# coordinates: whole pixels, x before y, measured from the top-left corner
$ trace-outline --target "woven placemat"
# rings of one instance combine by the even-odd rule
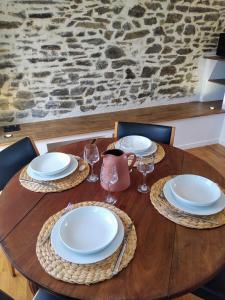
[[[145,156],[144,158],[144,162],[147,163],[151,163],[153,158],[154,157],[154,163],[159,163],[163,159],[165,155],[165,151],[161,145],[157,143],[157,150],[154,154],[154,156],[153,155]],[[108,145],[107,150],[114,149],[115,147],[115,143],[112,143]],[[132,154],[128,159],[128,165],[131,165],[133,158]],[[134,165],[135,168],[139,159],[137,156],[137,159]]]
[[[169,203],[163,195],[162,190],[163,192],[163,187],[166,182],[172,178],[172,176],[168,176],[157,181],[151,188],[150,199],[153,205],[160,214],[172,221],[178,224],[186,227],[200,229],[215,228],[221,226],[225,224],[225,209],[222,211],[216,214],[208,216],[202,216],[192,215],[184,212],[178,209]],[[224,192],[224,189],[221,190]]]
[[[27,166],[21,171],[19,179],[22,186],[29,190],[36,192],[50,193],[51,192],[60,192],[74,187],[78,185],[85,180],[89,173],[89,171],[90,167],[89,167],[88,163],[81,159],[79,159],[78,164],[79,162],[78,167],[75,172],[61,179],[50,181],[43,181],[33,180],[27,173]]]
[[[51,245],[50,239],[42,245],[41,244],[42,239],[43,239],[52,227],[61,216],[65,210],[65,209],[50,217],[47,221],[46,221],[41,230],[38,237],[36,247],[36,253],[39,261],[44,270],[50,275],[55,278],[70,283],[85,284],[87,285],[92,284],[112,278],[112,270],[122,246],[119,247],[115,253],[106,259],[97,263],[84,265],[80,264],[71,263],[63,259],[56,254]],[[127,246],[119,268],[119,272],[126,267],[133,257],[136,249],[137,239],[135,228],[134,225],[129,233]],[[107,208],[111,210],[117,214],[123,222],[125,230],[126,231],[131,221],[128,215],[123,211],[111,205],[101,202],[84,202],[73,205],[74,208],[90,205],[95,205]]]

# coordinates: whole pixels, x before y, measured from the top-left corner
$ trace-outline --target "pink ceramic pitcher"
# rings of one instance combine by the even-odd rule
[[[130,170],[133,166],[136,160],[136,157],[134,153],[124,153],[122,150],[118,149],[111,149],[113,150],[108,150],[102,153],[103,161],[103,175],[107,176],[107,170],[109,173],[111,168],[112,170],[112,166],[115,166],[118,174],[118,181],[110,186],[110,191],[115,192],[123,191],[124,190],[128,188],[130,184]],[[134,157],[130,167],[128,167],[128,157],[131,155],[135,156]],[[105,184],[103,179],[101,182],[102,187],[106,190],[109,190],[109,185]]]

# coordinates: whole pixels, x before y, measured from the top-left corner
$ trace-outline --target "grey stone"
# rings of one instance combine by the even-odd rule
[[[119,21],[114,21],[112,25],[113,28],[115,29],[119,29],[120,31],[121,27],[121,22]]]
[[[105,91],[105,87],[102,85],[99,86],[98,87],[97,85],[96,90],[100,92]]]
[[[105,72],[104,75],[105,78],[110,79],[114,78],[114,73],[112,72]]]
[[[124,51],[120,48],[116,46],[109,46],[105,51],[105,56],[108,58],[113,59],[117,59],[123,56],[125,56],[125,55]]]
[[[147,25],[152,25],[157,24],[157,20],[156,17],[153,17],[149,18],[144,18],[144,24]]]
[[[68,88],[63,88],[65,89],[56,89],[51,92],[50,91],[50,95],[55,96],[65,96],[69,95],[69,91]]]
[[[139,85],[132,85],[129,92],[132,94],[134,94],[138,93],[139,89]]]
[[[26,100],[32,99],[33,98],[33,94],[29,91],[25,91],[21,90],[16,93],[16,98]]]
[[[176,67],[172,66],[165,66],[163,67],[162,68],[160,74],[160,76],[164,76],[173,75],[176,73]]]
[[[159,69],[159,67],[149,67],[145,66],[142,71],[141,77],[144,78],[149,78],[153,75],[156,74],[156,73]]]
[[[96,18],[94,20],[97,22],[101,22],[99,23],[103,22],[102,23],[110,24],[110,20],[105,18]]]
[[[85,22],[78,22],[76,25],[76,27],[79,27],[93,29],[106,29],[106,25],[103,23],[86,22]]]
[[[196,6],[190,6],[189,8],[189,12],[192,13],[192,12],[195,13],[202,13],[213,12],[217,12],[217,10],[210,7]]]
[[[155,38],[150,37],[152,38],[147,38],[146,44],[147,43],[148,44],[152,44],[155,40]]]
[[[123,59],[125,60],[121,60],[113,61],[112,64],[112,68],[114,69],[118,69],[124,66],[131,66],[136,65],[136,62],[132,60],[128,59]]]
[[[187,12],[189,8],[188,6],[181,5],[177,5],[176,8],[176,10],[183,12]]]
[[[81,41],[84,42],[94,45],[98,46],[96,45],[101,45],[105,43],[105,41],[101,38],[94,38],[90,39],[86,39]]]
[[[92,65],[91,61],[87,60],[82,60],[84,61],[78,60],[76,62],[77,65],[82,66],[92,66]]]
[[[95,89],[91,87],[87,89],[85,93],[85,96],[90,96],[94,94]]]
[[[115,6],[117,7],[113,7],[113,10],[114,14],[118,15],[119,14],[120,14],[124,7],[122,6]]]
[[[185,29],[184,34],[187,35],[194,35],[195,33],[195,26],[191,24],[189,24],[185,26]]]
[[[95,11],[100,15],[102,15],[111,11],[111,8],[107,6],[103,7],[99,7],[95,8]]]
[[[35,103],[34,100],[17,100],[13,102],[13,106],[18,109],[21,110],[31,109],[31,108],[35,107]]]
[[[184,20],[185,20],[186,23],[191,23],[192,21],[191,22],[191,17],[187,16],[186,16]]]
[[[108,62],[106,61],[98,61],[96,64],[96,70],[102,70],[107,68],[108,64]]]
[[[73,109],[75,106],[75,102],[71,101],[64,101],[60,102],[59,108],[68,109]]]
[[[80,80],[80,85],[82,86],[86,85],[84,86],[93,86],[94,85],[94,81],[92,80],[82,80],[81,82]]]
[[[218,20],[220,16],[219,13],[217,14],[211,14],[205,15],[204,19],[206,22],[211,21],[209,22],[216,21]]]
[[[136,20],[132,20],[132,23],[138,28],[142,27],[141,26],[141,24]]]
[[[71,56],[79,56],[84,55],[85,52],[81,51],[68,51],[68,54]]]
[[[18,28],[23,24],[20,22],[16,22],[10,21],[11,22],[6,21],[2,21],[1,19],[0,24],[0,29],[14,29]]]
[[[183,33],[184,28],[184,24],[180,24],[182,25],[178,25],[176,28],[176,32],[180,35]]]
[[[156,27],[153,31],[154,36],[156,36],[165,35],[165,34],[164,30],[162,26],[157,26],[159,27]]]
[[[169,43],[174,42],[175,38],[174,36],[165,36],[164,41],[164,43]]]
[[[185,62],[186,58],[186,56],[179,56],[170,64],[174,65],[181,64]]]
[[[15,117],[15,119],[22,119],[27,117],[28,116],[28,112],[24,111],[18,111],[20,112],[16,112]]]
[[[164,95],[173,95],[178,93],[182,95],[185,95],[186,94],[186,90],[182,87],[178,86],[176,86],[172,87],[163,89],[159,89],[158,93]]]
[[[102,53],[100,52],[96,53],[91,54],[91,57],[96,58],[97,58],[101,57]]]
[[[107,40],[110,40],[112,36],[113,32],[114,31],[107,31],[109,30],[105,31],[104,36]]]
[[[0,123],[4,125],[5,123],[9,123],[13,122],[14,118],[14,112],[0,112]]]
[[[164,46],[162,53],[162,54],[166,54],[171,53],[173,49],[172,48],[168,46]]]
[[[151,3],[145,2],[146,7],[150,10],[157,11],[155,10],[161,9],[162,9],[162,8],[161,4],[157,2],[153,2]]]
[[[7,61],[6,62],[0,63],[0,69],[14,68],[15,66],[15,64],[11,62]]]
[[[37,78],[41,78],[49,76],[51,73],[50,71],[43,71],[41,72],[35,72],[33,73],[33,77]]]
[[[133,73],[131,69],[127,68],[129,69],[126,69],[126,75],[125,79],[134,79],[136,77],[134,73]]]
[[[1,89],[4,84],[9,78],[10,77],[6,74],[1,74],[0,72],[0,87]]]
[[[142,30],[138,31],[126,33],[124,40],[134,39],[141,38],[149,34],[149,30]]]
[[[42,44],[41,49],[48,50],[59,50],[62,48],[58,45],[43,45]]]
[[[38,92],[34,92],[34,97],[44,98],[48,97],[48,93],[47,92],[39,91]]]
[[[128,15],[132,17],[139,18],[143,17],[145,13],[145,8],[143,6],[137,5],[133,7],[128,11]]]
[[[138,96],[139,100],[140,98],[144,98],[150,96],[151,96],[152,93],[150,92],[146,92],[144,93],[140,93]]]
[[[169,13],[167,14],[166,23],[176,23],[180,21],[181,21],[181,20],[183,16],[182,14],[174,13]]]
[[[54,15],[51,13],[31,13],[33,14],[29,14],[29,18],[40,18],[41,19],[50,18]]]
[[[132,29],[132,27],[130,23],[129,22],[125,22],[127,23],[124,23],[122,27],[123,29],[123,30],[127,31]]]
[[[72,96],[81,95],[85,92],[86,88],[87,87],[76,86],[78,87],[76,87],[72,89],[71,90],[71,94]]]
[[[49,112],[48,111],[44,111],[40,109],[32,109],[31,114],[32,112],[32,117],[35,118],[43,118],[47,116]]]
[[[178,49],[177,52],[178,54],[183,55],[189,54],[189,53],[193,52],[193,50],[189,48],[180,48],[182,49]]]
[[[162,46],[159,44],[153,44],[152,46],[147,49],[145,53],[148,54],[154,53],[158,53],[162,50]]]
[[[96,109],[98,107],[95,105],[86,106],[82,105],[81,107],[80,105],[80,110],[83,112],[92,111]]]

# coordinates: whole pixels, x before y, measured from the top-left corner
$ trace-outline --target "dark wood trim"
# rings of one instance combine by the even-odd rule
[[[213,83],[222,84],[220,85],[225,85],[225,79],[209,79],[208,81]]]
[[[221,61],[225,61],[225,57],[218,56],[214,55],[208,55],[204,56],[205,59],[216,60]]]

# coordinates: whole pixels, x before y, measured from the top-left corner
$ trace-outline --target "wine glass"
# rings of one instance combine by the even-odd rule
[[[111,185],[115,184],[118,180],[118,175],[117,171],[116,166],[112,165],[111,166],[107,166],[107,170],[104,166],[104,164],[102,164],[100,176],[100,179],[103,184],[107,185],[108,194],[105,199],[105,202],[111,204],[115,204],[117,200],[111,193],[110,189]]]
[[[91,166],[91,173],[88,177],[87,180],[90,182],[94,182],[98,181],[99,178],[98,175],[94,174],[94,170],[93,167],[95,163],[99,161],[100,157],[98,148],[96,144],[86,144],[84,148],[84,158]]]
[[[146,193],[150,191],[150,190],[146,183],[146,178],[147,174],[153,172],[154,168],[154,155],[151,156],[151,162],[147,161],[145,157],[140,157],[137,162],[137,167],[138,171],[142,173],[143,175],[143,183],[140,185],[139,185],[137,190],[142,193]]]

